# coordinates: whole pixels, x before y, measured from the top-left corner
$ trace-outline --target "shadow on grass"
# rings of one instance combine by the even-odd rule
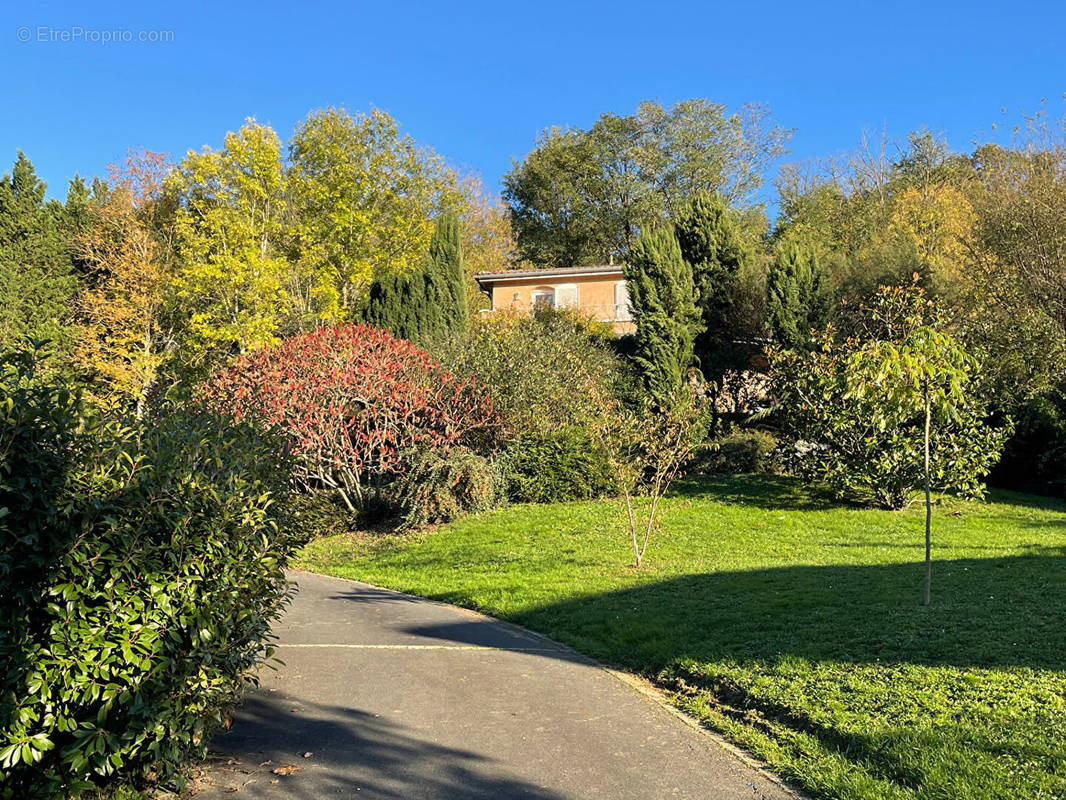
[[[656,669],[685,657],[710,662],[725,658],[776,660],[788,656],[848,662],[896,661],[969,667],[1003,667],[1066,668],[1066,548],[1050,548],[1040,554],[984,559],[964,559],[934,562],[932,606],[920,606],[923,564],[802,566],[691,575],[540,607],[516,617],[516,621],[551,635],[592,656],[635,669]]]
[[[678,481],[671,490],[671,495],[676,497],[705,499],[709,496],[720,502],[772,511],[827,510],[851,505],[836,498],[828,489],[806,486],[793,478],[782,476],[754,475],[718,475],[710,474]]]

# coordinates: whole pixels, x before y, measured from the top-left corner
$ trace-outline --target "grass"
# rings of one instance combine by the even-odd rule
[[[814,798],[960,800],[1066,798],[1066,505],[1018,494],[999,493],[988,504],[946,500],[934,510],[933,604],[921,607],[922,511],[885,512],[843,507],[782,478],[710,478],[682,485],[666,503],[663,527],[653,537],[644,569],[632,569],[619,505],[612,501],[513,507],[477,516],[416,536],[383,538],[351,533],[318,540],[307,546],[299,566],[467,606],[538,630],[604,662],[648,675],[670,691],[678,705],[755,755]]]

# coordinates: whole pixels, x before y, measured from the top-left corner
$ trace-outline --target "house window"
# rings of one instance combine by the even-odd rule
[[[625,280],[616,282],[614,289],[615,295],[615,319],[621,321],[627,321],[632,319],[631,309],[628,291]]]
[[[557,286],[555,290],[555,304],[557,308],[571,308],[575,309],[579,307],[579,290],[577,284],[570,283]]]
[[[555,308],[555,289],[548,287],[538,287],[531,292],[531,305],[533,309],[544,308]]]

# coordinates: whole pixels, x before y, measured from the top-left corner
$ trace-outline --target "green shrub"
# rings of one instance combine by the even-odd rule
[[[290,594],[282,571],[298,542],[286,533],[284,503],[289,475],[287,464],[278,462],[279,443],[248,425],[198,410],[175,412],[140,425],[92,417],[76,394],[57,382],[36,377],[34,354],[14,353],[0,357],[0,649],[0,798],[63,797],[117,782],[145,783],[175,777],[187,758],[204,752],[206,740],[262,659],[269,656],[269,627]]]
[[[776,439],[769,433],[757,430],[736,430],[718,440],[716,448],[711,452],[706,460],[706,471],[727,474],[773,474],[779,471]]]
[[[508,435],[535,433],[573,426],[586,427],[602,410],[594,400],[593,386],[604,392],[615,392],[628,377],[623,361],[612,349],[609,338],[597,323],[590,322],[572,311],[544,309],[532,314],[500,311],[475,318],[467,334],[442,346],[439,355],[442,362],[461,375],[475,376],[486,389]]]
[[[505,479],[509,498],[516,502],[546,503],[593,498],[614,493],[617,487],[615,477],[605,453],[592,442],[588,433],[579,427],[571,426],[560,430],[520,434],[503,457]]]
[[[490,461],[467,448],[459,446],[445,452],[426,450],[414,455],[409,469],[396,483],[394,490],[395,501],[401,513],[403,527],[410,528],[450,521],[465,513],[490,509],[500,496],[499,487],[500,481],[498,472]]]
[[[337,493],[326,490],[315,490],[303,492],[293,492],[289,499],[288,532],[300,541],[309,541],[315,537],[329,536],[349,532],[357,523],[357,517],[345,505]]]

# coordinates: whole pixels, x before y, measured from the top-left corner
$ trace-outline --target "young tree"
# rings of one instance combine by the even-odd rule
[[[829,308],[826,276],[814,252],[790,242],[779,247],[767,275],[766,320],[773,340],[785,348],[794,348],[810,342],[812,329],[824,327],[828,317]]]
[[[783,432],[794,443],[792,458],[796,471],[810,482],[826,483],[841,497],[850,496],[890,509],[904,508],[925,481],[924,454],[926,439],[924,404],[927,395],[916,370],[943,370],[948,382],[945,389],[930,381],[928,392],[943,391],[944,401],[929,393],[937,423],[928,430],[930,488],[978,497],[983,491],[981,479],[994,465],[1009,429],[990,423],[988,402],[972,362],[944,332],[921,288],[882,287],[872,307],[862,309],[851,336],[843,337],[830,323],[812,350],[771,350],[771,383]],[[887,354],[893,351],[907,353],[913,382],[908,390],[900,367],[890,381],[890,370],[868,354]],[[935,345],[929,344],[930,330],[936,332]]]
[[[666,224],[645,232],[635,245],[630,262],[624,270],[634,320],[637,328],[634,358],[642,377],[645,388],[653,398],[668,398],[682,382],[694,361],[693,345],[696,334],[700,330],[692,268],[683,258],[672,225]]]
[[[918,419],[921,432],[921,480],[925,504],[925,570],[923,604],[929,605],[931,580],[931,494],[934,477],[943,481],[946,471],[941,461],[934,476],[931,449],[935,424],[938,431],[949,429],[968,416],[972,419],[974,404],[971,395],[974,388],[977,368],[976,360],[951,336],[927,324],[911,328],[900,342],[877,340],[868,343],[852,355],[847,366],[849,393],[867,405],[874,414],[873,420],[879,431],[906,429]]]
[[[635,410],[622,405],[615,396],[606,394],[590,384],[589,391],[597,400],[599,411],[593,425],[594,440],[607,456],[622,495],[636,568],[641,568],[651,535],[658,521],[660,501],[665,497],[679,472],[705,440],[708,422],[709,400],[696,370],[691,370],[685,381],[674,386],[664,396],[643,398]],[[635,500],[640,494],[648,498],[642,510]]]

